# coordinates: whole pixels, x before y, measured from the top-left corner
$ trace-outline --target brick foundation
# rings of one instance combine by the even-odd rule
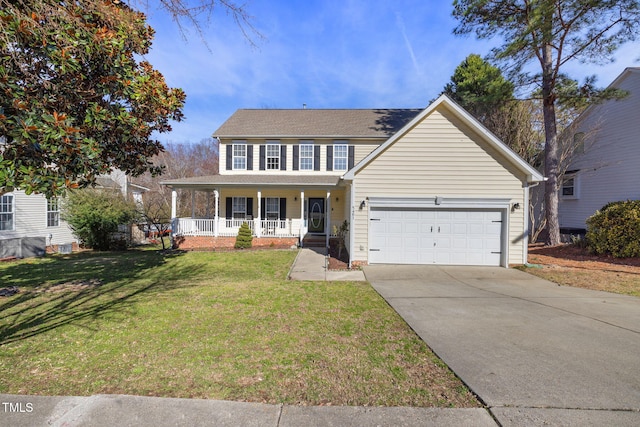
[[[228,249],[233,249],[236,241],[236,237],[222,237],[200,236],[181,236],[174,237],[173,244],[174,249],[191,250],[205,250]],[[298,238],[287,238],[265,237],[259,238],[253,237],[252,248],[275,248],[280,249],[285,248],[289,248],[298,244]]]

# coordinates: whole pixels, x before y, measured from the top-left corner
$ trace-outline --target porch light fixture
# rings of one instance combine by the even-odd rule
[[[513,206],[513,210],[517,210],[520,209],[520,204],[518,203],[514,203]]]
[[[294,201],[297,201],[298,200],[296,195],[295,197],[294,195]]]
[[[339,197],[336,197],[335,201],[336,200],[337,203],[339,201]]]
[[[364,200],[362,200],[359,206],[360,210],[364,209],[364,208],[366,205],[366,201]]]

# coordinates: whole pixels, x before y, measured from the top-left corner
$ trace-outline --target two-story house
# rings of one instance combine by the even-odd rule
[[[240,225],[246,221],[255,233],[254,245],[271,245],[275,240],[289,244],[302,243],[306,236],[313,235],[329,240],[335,226],[347,221],[349,225],[347,248],[351,264],[382,263],[496,265],[522,264],[527,259],[528,189],[543,177],[447,96],[442,96],[425,109],[316,110],[312,109],[284,110],[238,110],[213,134],[219,140],[220,174],[162,182],[173,189],[172,211],[174,243],[183,248],[232,246]],[[209,218],[176,218],[178,190],[204,191],[212,194],[212,210]]]

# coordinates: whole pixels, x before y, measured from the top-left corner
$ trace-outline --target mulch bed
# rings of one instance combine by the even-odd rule
[[[597,255],[589,253],[587,249],[574,245],[568,244],[552,246],[536,245],[529,245],[529,263],[533,264],[552,265],[563,267],[567,267],[608,271],[622,271],[640,274],[640,258],[617,258],[607,255]]]
[[[346,248],[341,251],[341,255],[339,258],[338,253],[339,253],[337,241],[332,239],[330,240],[329,255],[329,259],[328,266],[329,270],[348,270],[349,257]]]

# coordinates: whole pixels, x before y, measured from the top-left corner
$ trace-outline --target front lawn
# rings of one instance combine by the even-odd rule
[[[480,406],[469,391],[367,283],[337,282],[297,282],[285,280],[296,251],[258,251],[215,253],[193,252],[164,255],[151,249],[116,253],[85,253],[0,264],[0,287],[18,286],[22,292],[8,298],[0,298],[0,393],[59,395],[121,394],[219,399],[309,405],[356,405],[470,407]]]

